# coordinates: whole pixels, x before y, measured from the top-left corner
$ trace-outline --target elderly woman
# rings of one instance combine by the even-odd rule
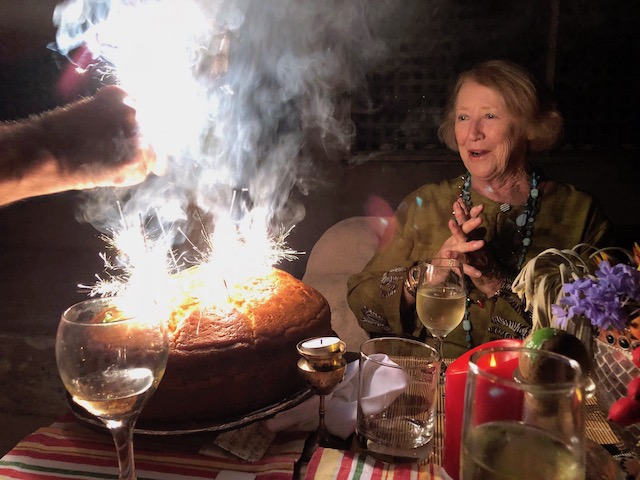
[[[467,172],[461,177],[424,186],[407,196],[399,206],[382,244],[362,272],[351,277],[348,284],[348,301],[360,324],[371,336],[394,335],[425,339],[429,336],[417,318],[415,306],[416,283],[419,276],[419,261],[435,257],[459,258],[462,262],[467,279],[467,298],[465,316],[460,325],[445,338],[443,354],[447,357],[457,357],[471,347],[498,338],[524,338],[531,328],[530,317],[510,287],[514,277],[525,262],[548,247],[569,248],[582,242],[598,245],[603,241],[609,229],[609,223],[590,196],[577,190],[571,185],[557,183],[543,176],[529,161],[529,153],[549,149],[557,142],[562,126],[562,118],[552,105],[543,102],[531,76],[519,66],[503,61],[487,61],[465,72],[458,79],[439,131],[440,140],[459,153]]]

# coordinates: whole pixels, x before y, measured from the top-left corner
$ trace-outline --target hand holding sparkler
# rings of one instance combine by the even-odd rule
[[[30,197],[72,190],[117,186],[130,186],[140,183],[151,173],[162,173],[154,151],[146,145],[137,128],[135,109],[126,103],[126,92],[114,86],[108,86],[103,88],[94,96],[22,121],[0,125],[0,201],[0,205]]]

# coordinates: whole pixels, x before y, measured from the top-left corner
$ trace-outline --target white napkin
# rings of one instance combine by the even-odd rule
[[[387,355],[383,354],[371,354],[367,360],[363,363],[363,374],[368,375],[371,379],[370,383],[365,386],[365,390],[361,396],[361,406],[362,410],[365,415],[373,415],[381,412],[389,405],[403,392],[407,385],[408,379],[406,372],[388,359]],[[392,364],[396,367],[390,368],[381,364]]]
[[[333,392],[325,397],[325,424],[328,431],[332,434],[344,439],[348,438],[355,430],[357,415],[358,381],[358,360],[348,364],[343,380],[338,385]],[[407,377],[405,372],[400,369],[381,368],[375,361],[369,365],[365,364],[366,369],[372,368],[376,369],[373,380],[374,383],[367,394],[367,411],[375,410],[380,411],[400,395],[407,385]],[[301,431],[312,431],[318,428],[318,418],[319,398],[315,395],[309,399],[293,408],[280,413],[265,422],[268,429],[275,432],[294,428]],[[380,354],[384,360],[389,361],[386,355]]]

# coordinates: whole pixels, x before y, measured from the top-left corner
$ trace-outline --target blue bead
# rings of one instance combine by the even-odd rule
[[[471,327],[471,323],[470,320],[463,320],[462,324],[465,331],[470,331]]]

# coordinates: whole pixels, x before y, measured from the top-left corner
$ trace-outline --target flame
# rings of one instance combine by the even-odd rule
[[[198,261],[194,262],[174,254],[169,236],[160,234],[156,239],[149,236],[142,225],[134,227],[124,225],[121,230],[103,238],[114,255],[102,254],[108,278],[99,278],[94,286],[80,286],[89,290],[91,296],[119,297],[119,308],[129,314],[135,314],[144,305],[155,304],[165,318],[174,318],[173,323],[177,323],[195,308],[207,308],[228,304],[240,305],[236,299],[248,298],[247,291],[239,292],[254,278],[269,275],[273,270],[273,266],[286,259],[291,261],[300,253],[288,248],[285,241],[289,231],[283,231],[276,235],[268,235],[264,222],[257,221],[260,217],[251,211],[238,224],[229,217],[217,223],[215,231],[208,238],[208,249]]]
[[[80,218],[105,233],[111,255],[103,254],[107,275],[89,289],[92,295],[116,295],[136,299],[152,297],[159,305],[173,304],[187,291],[208,303],[211,297],[228,300],[236,283],[266,272],[280,261],[296,257],[283,241],[291,230],[305,215],[304,207],[290,194],[295,190],[306,196],[321,171],[315,162],[341,157],[333,153],[350,148],[353,132],[344,103],[370,68],[388,54],[380,39],[373,37],[370,27],[380,21],[395,28],[402,24],[389,19],[409,11],[386,2],[369,9],[362,0],[346,2],[279,0],[272,2],[205,0],[66,0],[55,8],[56,48],[75,65],[106,83],[118,83],[132,98],[141,132],[166,167],[164,174],[125,191],[94,191]],[[232,192],[245,188],[251,195],[251,204],[239,217],[228,215]],[[202,238],[193,239],[191,207],[204,213]],[[197,255],[191,259],[175,250],[189,243]]]
[[[497,362],[495,356],[496,355],[492,353],[490,358],[489,365],[491,368],[495,368],[497,366]]]

